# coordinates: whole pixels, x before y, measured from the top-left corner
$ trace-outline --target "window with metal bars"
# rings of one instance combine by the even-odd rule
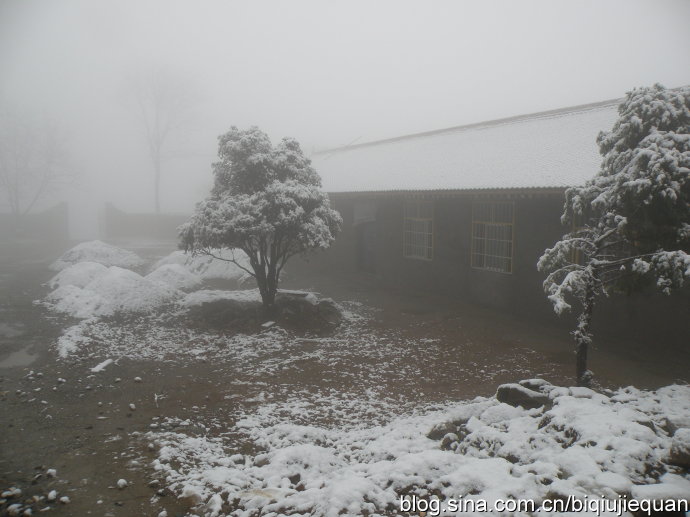
[[[428,260],[433,260],[433,203],[426,201],[406,201],[404,208],[403,241],[403,251],[404,257]]]
[[[475,268],[506,273],[513,273],[514,224],[514,203],[510,201],[506,202],[487,202],[483,201],[473,203],[472,218],[472,238],[471,265]]]

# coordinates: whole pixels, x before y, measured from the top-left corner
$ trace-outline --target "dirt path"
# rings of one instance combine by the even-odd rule
[[[354,319],[329,339],[295,338],[277,348],[268,336],[253,348],[250,344],[239,353],[166,356],[164,361],[112,355],[96,344],[93,353],[58,361],[53,345],[67,323],[31,303],[47,292],[41,284],[53,275],[46,267],[62,250],[26,247],[3,253],[0,265],[0,338],[0,384],[2,411],[0,442],[0,488],[19,487],[23,495],[2,505],[55,491],[70,498],[69,504],[37,502],[33,512],[51,506],[51,515],[156,515],[165,508],[169,516],[186,514],[186,505],[155,485],[156,475],[149,465],[155,456],[143,434],[152,429],[195,428],[198,433],[213,435],[232,432],[235,421],[265,404],[310,397],[323,401],[316,416],[327,422],[350,418],[387,419],[386,413],[494,393],[497,384],[540,375],[557,384],[569,382],[572,365],[571,344],[559,329],[536,328],[506,315],[433,297],[417,297],[373,289],[363,283],[336,281],[324,278],[294,278],[286,280],[286,288],[311,288],[346,304]],[[656,387],[672,382],[687,371],[688,357],[669,367],[622,357],[614,350],[594,353],[593,366],[602,384]],[[350,412],[338,412],[329,400],[361,401],[361,412],[354,403]],[[90,370],[107,358],[115,361],[96,373]],[[150,320],[142,320],[134,338],[146,332]],[[116,486],[118,479],[125,479],[129,486],[120,490]],[[237,439],[238,451],[252,446]],[[58,471],[55,477],[48,476],[48,468]]]

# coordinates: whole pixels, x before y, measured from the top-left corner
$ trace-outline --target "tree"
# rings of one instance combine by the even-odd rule
[[[174,75],[171,71],[159,67],[137,74],[131,78],[132,90],[140,117],[143,124],[148,151],[153,165],[154,195],[154,208],[156,213],[160,213],[160,189],[163,163],[172,135],[180,129],[187,118],[193,103],[193,96],[190,88],[181,76]]]
[[[4,193],[10,211],[14,216],[16,224],[48,195],[73,182],[75,174],[66,166],[66,154],[57,127],[46,120],[39,124],[26,115],[21,117],[12,113],[5,113],[0,119],[0,188]]]
[[[220,160],[213,165],[214,183],[211,193],[207,199],[198,204],[192,218],[180,228],[180,244],[185,251],[209,255],[215,258],[232,262],[256,279],[266,313],[270,313],[273,307],[281,272],[290,257],[313,250],[328,248],[339,231],[342,221],[340,215],[331,208],[327,194],[321,191],[320,177],[303,154],[297,141],[287,137],[274,147],[267,135],[255,127],[242,131],[233,126],[230,131],[219,137],[218,153]],[[251,270],[234,258],[224,259],[214,250],[223,249],[239,249],[247,255]]]
[[[665,294],[683,286],[690,278],[690,144],[690,87],[669,90],[657,84],[652,87],[635,89],[628,93],[618,108],[619,116],[611,131],[600,133],[597,140],[603,158],[600,171],[582,187],[574,187],[567,190],[562,222],[577,228],[565,235],[539,259],[538,270],[549,272],[543,287],[558,314],[571,309],[571,300],[576,299],[581,308],[576,329],[573,334],[576,345],[576,373],[578,385],[588,385],[592,375],[587,369],[587,350],[592,341],[591,321],[596,299],[626,289],[638,289],[652,282]]]

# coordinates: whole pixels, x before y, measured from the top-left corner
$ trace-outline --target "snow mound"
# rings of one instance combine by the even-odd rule
[[[221,260],[205,255],[198,255],[194,256],[181,251],[176,251],[161,259],[154,266],[156,269],[168,264],[177,264],[184,267],[204,280],[217,279],[223,279],[241,282],[250,277],[248,273],[235,264],[227,261],[233,258],[233,253],[229,250],[214,250],[215,255],[226,260]],[[248,258],[242,251],[235,251],[234,256],[235,260],[244,267],[251,270]]]
[[[181,305],[185,307],[190,307],[199,306],[205,303],[210,303],[225,300],[248,303],[257,302],[261,303],[261,296],[258,289],[252,289],[250,290],[238,290],[234,291],[222,290],[201,290],[187,294],[181,301]]]
[[[113,266],[81,288],[74,285],[64,285],[56,289],[46,297],[46,303],[51,310],[67,314],[77,318],[89,318],[99,316],[107,316],[122,312],[148,312],[167,302],[171,301],[180,295],[178,290],[162,283],[152,281],[132,271],[118,267]]]
[[[52,292],[48,294],[45,300],[45,304],[53,311],[69,315],[75,318],[84,319],[92,318],[96,316],[111,314],[106,299],[97,293],[89,289],[82,288],[72,285],[64,285],[56,289]]]
[[[80,262],[63,269],[47,283],[53,289],[66,286],[74,286],[83,288],[96,278],[107,272],[108,268],[100,263],[87,261],[88,262]]]
[[[202,279],[199,275],[192,272],[187,268],[180,264],[174,263],[171,263],[162,265],[147,275],[146,278],[151,281],[161,283],[176,289],[190,289],[202,283]]]
[[[143,259],[133,252],[114,246],[108,244],[98,240],[81,243],[64,253],[61,257],[51,264],[50,269],[60,271],[74,264],[82,262],[95,262],[107,266],[115,266],[131,268],[140,266],[144,263]]]
[[[365,427],[360,425],[323,427],[299,420],[305,402],[268,403],[237,421],[237,430],[248,436],[261,452],[253,456],[238,455],[228,438],[213,438],[176,432],[149,432],[145,438],[158,444],[159,454],[152,464],[175,493],[191,495],[207,504],[205,515],[214,515],[224,501],[230,515],[309,515],[314,516],[387,514],[398,508],[401,494],[426,498],[435,493],[442,500],[466,497],[487,500],[489,513],[495,501],[521,498],[534,500],[537,506],[546,498],[569,496],[614,499],[631,492],[642,497],[686,497],[690,492],[690,480],[669,471],[663,461],[672,441],[662,427],[667,409],[687,408],[690,386],[673,385],[649,393],[629,387],[607,395],[594,393],[587,396],[564,389],[553,389],[553,407],[525,410],[487,397],[450,405],[428,413],[396,418],[387,424]],[[456,425],[458,432],[449,432],[441,443],[428,435],[429,428],[450,424]]]

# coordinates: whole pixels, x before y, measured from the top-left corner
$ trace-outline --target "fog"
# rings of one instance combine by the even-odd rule
[[[185,91],[185,109],[162,152],[161,211],[171,213],[189,213],[211,186],[210,165],[216,155],[216,137],[231,126],[258,125],[275,140],[289,135],[298,138],[306,152],[410,133],[621,97],[628,89],[659,82],[670,88],[690,83],[690,4],[686,1],[402,2],[398,1],[352,2],[293,1],[289,2],[69,1],[1,0],[0,9],[0,110],[54,121],[64,141],[70,169],[80,176],[75,187],[58,191],[39,205],[45,208],[59,200],[69,200],[75,238],[96,234],[98,213],[106,201],[126,211],[153,211],[153,167],[133,87],[136,79],[158,71]]]

